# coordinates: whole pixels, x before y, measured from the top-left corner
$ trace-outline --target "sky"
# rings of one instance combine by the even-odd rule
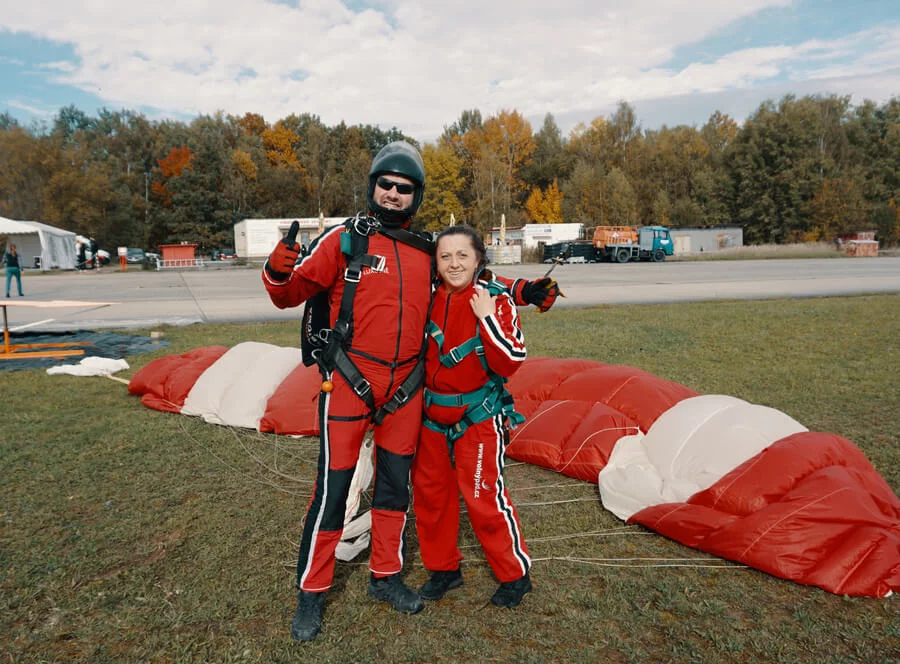
[[[93,117],[100,108],[139,111],[152,120],[173,119],[188,122],[199,115],[260,113],[270,124],[291,114],[311,113],[331,127],[341,122],[398,129],[421,142],[433,141],[466,110],[478,109],[485,119],[503,110],[518,110],[538,132],[548,112],[566,136],[579,123],[611,115],[621,100],[631,104],[643,129],[683,124],[701,127],[717,109],[741,123],[768,99],[776,102],[787,94],[849,94],[854,105],[868,99],[880,104],[900,94],[900,0],[541,0],[417,0],[162,0],[141,3],[127,0],[0,0],[0,108],[22,124],[51,123],[60,108],[71,104]]]

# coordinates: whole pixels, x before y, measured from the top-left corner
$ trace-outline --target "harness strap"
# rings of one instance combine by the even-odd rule
[[[450,425],[439,424],[426,416],[422,417],[424,425],[430,429],[446,436],[452,457],[453,444],[470,426],[487,420],[497,415],[503,415],[510,428],[514,428],[525,421],[525,417],[515,410],[514,400],[505,387],[505,379],[495,374],[489,383],[474,391],[461,394],[442,394],[433,392],[425,388],[425,405],[454,406],[469,406],[457,423]]]
[[[505,387],[507,379],[491,371],[487,363],[478,328],[474,336],[445,353],[440,353],[443,349],[444,338],[443,331],[432,321],[428,321],[427,334],[433,338],[438,346],[440,364],[448,368],[455,366],[471,353],[476,353],[489,377],[489,382],[477,389],[466,393],[452,394],[438,393],[425,388],[424,393],[426,407],[432,405],[452,407],[467,407],[459,421],[451,425],[440,424],[424,416],[423,424],[430,429],[446,436],[452,462],[454,444],[470,426],[487,420],[497,415],[502,415],[510,428],[514,428],[525,421],[524,417],[515,410],[514,400]],[[486,286],[493,296],[508,290],[501,282],[491,281]]]
[[[473,352],[477,354],[485,370],[490,374],[491,372],[484,358],[484,349],[480,337],[480,333],[477,328],[474,336],[443,354],[444,336],[442,331],[433,321],[429,321],[425,332],[434,339],[439,351],[439,360],[443,366],[450,368],[458,364],[468,355]],[[492,280],[485,285],[493,297],[507,291],[505,285],[500,282]]]
[[[415,234],[401,229],[387,229],[371,218],[358,215],[347,220],[340,238],[341,251],[347,256],[344,274],[344,286],[337,318],[331,330],[321,330],[318,335],[324,344],[323,348],[312,353],[323,374],[336,370],[351,387],[356,395],[365,402],[375,423],[380,424],[387,415],[393,413],[407,402],[423,384],[425,375],[424,358],[424,343],[414,368],[396,389],[389,400],[376,410],[371,385],[348,355],[353,335],[353,308],[356,291],[364,266],[379,271],[384,269],[385,258],[367,254],[369,235],[379,232],[398,241],[405,242],[429,254],[433,254],[434,244]]]
[[[383,225],[378,228],[378,232],[386,236],[409,245],[430,255],[434,254],[436,246],[434,242],[414,232],[401,228],[391,228]]]
[[[397,388],[391,398],[376,411],[373,416],[373,420],[375,424],[380,424],[387,415],[392,414],[406,403],[421,388],[424,383],[425,375],[425,369],[424,352],[419,357],[417,364],[404,380]]]

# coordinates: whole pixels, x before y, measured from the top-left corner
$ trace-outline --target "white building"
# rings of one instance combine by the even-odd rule
[[[743,246],[743,227],[723,227],[697,228],[683,227],[679,228],[671,227],[669,231],[674,243],[674,255],[680,255],[705,252],[715,252],[723,249]]]
[[[582,239],[584,223],[559,223],[557,224],[527,224],[520,227],[504,229],[505,244],[520,245],[525,248],[536,248],[542,244],[545,245]],[[500,244],[501,231],[499,227],[491,230],[491,245]]]
[[[285,237],[293,221],[299,221],[300,229],[296,239],[301,245],[306,246],[326,228],[343,223],[347,217],[332,218],[314,217],[312,218],[258,219],[244,219],[234,225],[234,246],[237,257],[247,259],[264,259],[270,254],[276,243]]]

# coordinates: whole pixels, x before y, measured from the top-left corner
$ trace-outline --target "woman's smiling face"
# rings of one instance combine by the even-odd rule
[[[478,263],[478,255],[472,244],[471,239],[463,234],[448,234],[439,239],[436,250],[436,261],[438,274],[450,292],[457,292],[464,289],[473,281]]]

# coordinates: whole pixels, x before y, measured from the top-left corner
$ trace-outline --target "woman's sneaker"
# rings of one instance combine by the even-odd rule
[[[532,585],[528,572],[522,577],[514,581],[501,583],[491,600],[494,605],[499,607],[514,608],[520,604],[525,594],[532,590]]]
[[[450,571],[438,571],[430,572],[430,578],[420,589],[419,594],[423,599],[431,601],[440,600],[448,591],[461,586],[463,582],[461,571],[458,569]]]

